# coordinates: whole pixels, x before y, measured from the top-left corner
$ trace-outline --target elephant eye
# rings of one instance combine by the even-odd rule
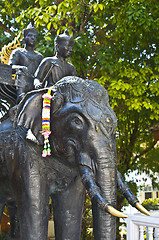
[[[70,122],[70,125],[71,127],[80,129],[83,128],[83,122],[81,118],[80,120],[80,118],[76,116],[77,117],[73,117]]]

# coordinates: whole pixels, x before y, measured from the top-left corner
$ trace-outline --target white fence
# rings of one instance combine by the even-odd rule
[[[150,211],[151,216],[147,216],[139,213],[133,215],[129,215],[128,219],[127,220],[127,240],[146,240],[144,239],[151,240],[159,240],[159,211]]]

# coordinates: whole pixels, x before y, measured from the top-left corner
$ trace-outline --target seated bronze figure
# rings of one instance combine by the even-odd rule
[[[27,28],[23,30],[23,36],[24,48],[18,48],[12,51],[11,56],[10,54],[9,62],[8,64],[12,66],[12,70],[16,73],[17,77],[17,81],[16,86],[17,84],[17,89],[18,101],[23,97],[25,93],[34,89],[33,80],[34,82],[34,74],[36,70],[43,58],[42,54],[41,54],[33,49],[35,48],[37,42],[38,32],[32,25],[31,22],[27,27]]]
[[[61,34],[56,37],[54,43],[55,52],[55,56],[51,57],[44,58],[42,62],[40,64],[35,73],[35,77],[34,84],[36,89],[43,87],[46,87],[51,86],[61,79],[66,76],[75,76],[77,75],[75,67],[66,60],[71,54],[73,50],[74,40],[72,36],[69,36],[67,29],[64,34]]]

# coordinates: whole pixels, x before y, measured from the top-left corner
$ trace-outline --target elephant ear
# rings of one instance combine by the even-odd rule
[[[41,133],[42,127],[42,105],[43,103],[42,96],[47,90],[41,89],[43,90],[36,90],[31,92],[26,95],[20,103],[19,103],[17,112],[16,125],[18,126],[22,126],[31,131],[41,145],[43,144],[43,137]]]

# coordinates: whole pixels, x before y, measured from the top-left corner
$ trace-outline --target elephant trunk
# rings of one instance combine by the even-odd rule
[[[112,240],[116,239],[116,220],[115,216],[124,218],[128,216],[120,212],[113,207],[111,207],[116,205],[116,166],[115,162],[108,160],[110,159],[105,153],[101,154],[101,157],[96,160],[96,162],[91,159],[88,154],[79,152],[78,158],[80,165],[80,170],[82,181],[87,190],[92,202],[93,224],[94,240]]]
[[[97,205],[100,209],[113,215],[114,216],[118,217],[125,218],[128,216],[126,215],[121,212],[120,212],[113,207],[112,207],[110,203],[109,203],[102,197],[100,188],[98,186],[96,183],[94,175],[90,169],[88,167],[84,166],[81,165],[80,169],[82,178],[82,181],[87,190],[90,197]]]
[[[114,208],[116,205],[116,165],[107,160],[109,159],[104,157],[104,153],[101,158],[97,158],[97,170],[95,174],[90,168],[83,165],[81,168],[82,180],[91,198],[92,202],[93,224],[93,228],[94,236],[95,240],[112,240],[116,239],[116,219],[113,215],[120,217],[128,217],[122,213],[121,213]],[[114,213],[111,209],[115,210],[115,215]]]

